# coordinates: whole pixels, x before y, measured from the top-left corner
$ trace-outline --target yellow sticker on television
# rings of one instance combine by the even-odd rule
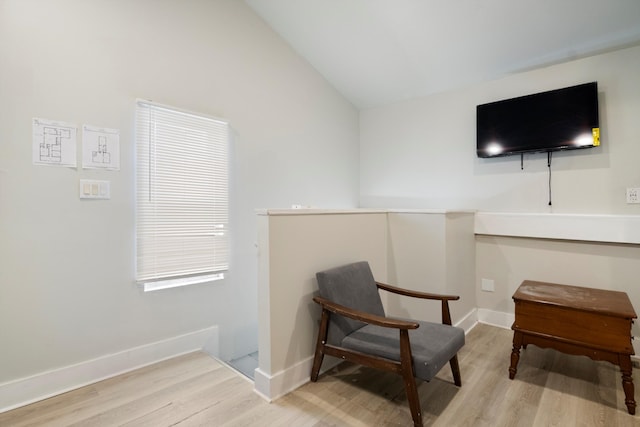
[[[599,146],[600,144],[600,129],[598,128],[592,128],[593,142],[593,146]]]

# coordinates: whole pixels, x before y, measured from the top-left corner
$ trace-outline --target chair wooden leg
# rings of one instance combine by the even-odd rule
[[[404,378],[405,385],[405,389],[411,413],[414,425],[415,426],[422,426],[422,419],[420,403],[416,384],[414,376],[411,378]]]
[[[323,360],[324,354],[320,346],[317,346],[315,352],[313,365],[311,374],[311,378],[310,378],[312,382],[316,382],[318,378],[319,374],[319,371]]]
[[[451,360],[450,358],[450,364],[454,380],[455,385],[459,387],[461,386],[461,377],[459,365],[457,357],[457,353]]]
[[[422,426],[422,420],[421,409],[413,368],[411,352],[408,335],[408,331],[406,330],[400,330],[400,343],[401,365],[402,375],[405,386],[406,393],[414,425],[415,426]]]
[[[310,378],[313,383],[317,381],[321,365],[323,360],[324,354],[323,348],[326,341],[328,332],[329,316],[329,311],[323,310],[319,329],[318,334],[315,353],[313,365]]]

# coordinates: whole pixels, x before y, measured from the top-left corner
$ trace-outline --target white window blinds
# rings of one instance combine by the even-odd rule
[[[136,197],[137,201],[136,224],[137,281],[144,283],[171,279],[188,278],[197,279],[202,275],[225,271],[228,267],[228,124],[222,121],[145,101],[138,101],[136,108],[137,185]]]

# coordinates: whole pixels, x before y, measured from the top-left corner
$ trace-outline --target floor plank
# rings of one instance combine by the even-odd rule
[[[281,426],[285,427],[366,426],[404,426],[412,424],[401,377],[346,363],[342,364],[322,375],[317,383],[309,383],[270,404],[253,392],[253,384],[240,374],[203,353],[197,352],[147,367],[30,405],[0,414],[0,426],[155,426]],[[463,385],[460,389],[453,384],[451,372],[447,365],[430,383],[420,383],[418,387],[425,425],[442,426],[608,426],[621,427],[640,426],[640,417],[627,414],[619,369],[607,362],[595,362],[585,357],[565,355],[552,350],[530,346],[522,352],[515,380],[508,379],[512,331],[485,325],[479,325],[467,335],[467,341],[459,356]],[[633,369],[634,384],[640,384],[639,369]]]

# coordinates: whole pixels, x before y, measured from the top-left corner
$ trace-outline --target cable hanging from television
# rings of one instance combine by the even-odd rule
[[[551,182],[551,165],[552,151],[548,151],[547,153],[548,157],[548,184],[549,200],[548,205],[552,207],[552,203]]]

